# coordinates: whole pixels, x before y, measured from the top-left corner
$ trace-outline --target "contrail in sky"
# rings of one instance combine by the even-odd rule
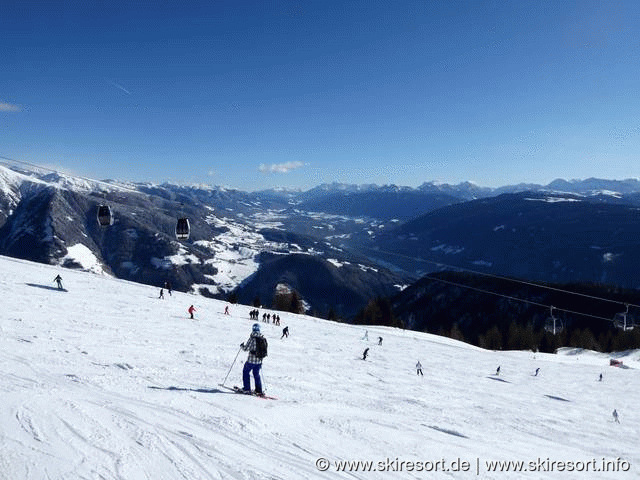
[[[121,90],[127,94],[127,95],[131,95],[131,92],[121,85],[113,81],[107,80],[108,83],[117,88]]]

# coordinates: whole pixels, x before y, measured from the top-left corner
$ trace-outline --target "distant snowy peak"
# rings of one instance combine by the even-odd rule
[[[632,178],[621,180],[614,180],[591,178],[583,180],[572,180],[568,181],[561,179],[556,179],[546,187],[551,190],[587,194],[626,194],[640,192],[640,180],[636,178]]]
[[[453,185],[445,183],[433,181],[423,183],[423,184],[418,187],[418,190],[425,193],[443,193],[462,197],[468,199],[476,198],[489,195],[492,193],[493,189],[486,187],[482,187],[473,182],[468,181]]]
[[[530,183],[521,183],[493,188],[480,186],[473,182],[462,182],[456,185],[433,181],[423,183],[418,189],[424,192],[439,192],[462,196],[469,199],[496,195],[504,193],[515,193],[527,191],[540,191],[562,193],[570,193],[584,195],[605,195],[618,197],[622,195],[640,192],[640,180],[631,178],[622,180],[612,180],[592,178],[581,180],[575,179],[571,180],[557,179],[546,185]]]

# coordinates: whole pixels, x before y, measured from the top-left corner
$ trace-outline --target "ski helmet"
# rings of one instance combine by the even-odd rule
[[[256,324],[253,324],[252,329],[253,332],[258,332],[259,334],[260,330],[260,325],[258,323],[254,323]]]

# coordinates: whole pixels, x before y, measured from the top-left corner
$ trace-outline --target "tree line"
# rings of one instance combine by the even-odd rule
[[[561,347],[583,348],[602,352],[619,351],[640,348],[640,327],[627,331],[614,327],[613,319],[615,314],[625,310],[624,304],[640,305],[640,293],[633,290],[625,290],[608,285],[592,284],[546,285],[552,289],[505,279],[458,272],[439,272],[426,277],[393,298],[374,298],[353,318],[353,323],[364,325],[381,325],[404,328],[446,336],[491,350],[527,350],[552,352]],[[555,335],[544,328],[552,321],[550,306],[554,306],[553,315],[556,319],[557,330]],[[627,319],[632,321],[640,312],[633,306]]]

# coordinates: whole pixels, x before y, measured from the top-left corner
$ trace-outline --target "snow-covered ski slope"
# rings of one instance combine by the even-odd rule
[[[441,337],[375,326],[368,329],[369,341],[363,340],[364,328],[282,313],[281,327],[262,324],[271,349],[263,367],[266,387],[276,401],[235,394],[219,387],[250,330],[249,307],[232,305],[224,316],[225,303],[175,292],[161,301],[156,288],[92,274],[0,257],[0,479],[268,479],[481,478],[510,479],[568,478],[620,479],[640,477],[639,352],[631,352],[623,359],[630,369],[608,367],[609,356],[586,352],[558,355],[486,351]],[[523,461],[526,472],[490,472],[489,461]],[[245,352],[241,352],[226,383],[239,385]],[[339,472],[335,461],[372,462],[352,465],[349,472]],[[53,279],[60,272],[68,292],[55,291]],[[191,303],[197,308],[196,320],[189,320],[186,311]],[[417,378],[414,366],[420,359],[425,376]],[[290,326],[291,337],[281,340],[281,329]],[[621,424],[613,423],[612,409],[619,411]],[[360,359],[366,346],[371,347],[367,361]],[[500,377],[493,375],[500,364]]]

